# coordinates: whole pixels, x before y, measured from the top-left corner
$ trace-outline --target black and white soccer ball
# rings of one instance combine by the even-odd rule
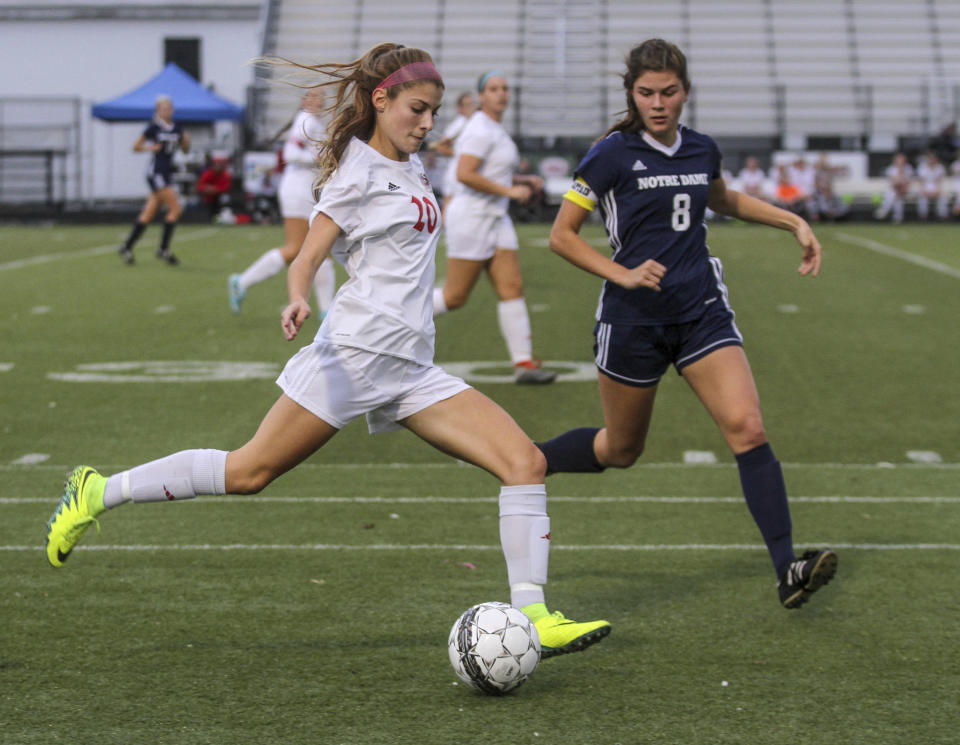
[[[491,601],[478,604],[465,611],[453,625],[448,638],[448,651],[451,664],[458,677],[472,687],[486,694],[502,694],[512,690],[524,683],[537,667],[541,654],[541,646],[536,628],[531,620],[518,609],[506,603]]]

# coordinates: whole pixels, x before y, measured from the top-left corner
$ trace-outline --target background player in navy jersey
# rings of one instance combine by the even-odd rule
[[[147,174],[147,181],[150,193],[128,237],[119,250],[120,255],[127,264],[134,264],[133,248],[162,205],[166,211],[161,241],[156,256],[170,264],[177,264],[178,260],[170,250],[170,243],[175,226],[182,212],[182,207],[173,182],[173,156],[178,149],[185,153],[189,150],[189,136],[178,123],[173,122],[173,101],[168,96],[158,96],[155,105],[155,116],[134,145],[133,150],[137,152],[149,152],[153,154]]]
[[[766,438],[757,391],[728,300],[719,259],[709,256],[703,219],[705,209],[791,231],[802,248],[801,275],[817,275],[821,261],[821,248],[809,225],[799,216],[727,188],[721,176],[721,156],[713,139],[678,124],[690,87],[685,57],[679,48],[660,39],[651,39],[630,50],[624,80],[628,109],[625,117],[592,147],[578,167],[574,183],[563,202],[551,232],[550,248],[573,264],[604,279],[597,316],[595,353],[606,427],[574,429],[540,445],[548,460],[548,472],[600,472],[606,467],[630,467],[643,452],[659,380],[671,363],[681,373],[718,425],[737,462],[745,499],[766,543],[778,577],[781,604],[796,609],[836,574],[837,557],[831,550],[809,551],[798,559],[793,551],[791,521],[782,470]],[[578,235],[582,225],[598,203],[614,254],[608,259]]]

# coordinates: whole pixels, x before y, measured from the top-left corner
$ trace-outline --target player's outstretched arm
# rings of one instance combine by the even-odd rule
[[[309,295],[317,269],[329,255],[335,241],[341,232],[339,226],[323,213],[318,213],[315,218],[297,256],[291,264],[287,274],[288,304],[281,314],[281,325],[287,341],[294,340],[302,325],[311,314]]]
[[[718,178],[711,182],[708,205],[714,212],[752,222],[756,222],[792,232],[802,248],[802,260],[798,272],[802,275],[818,276],[822,260],[822,248],[808,223],[798,215],[761,200],[731,189],[727,189],[723,180]]]

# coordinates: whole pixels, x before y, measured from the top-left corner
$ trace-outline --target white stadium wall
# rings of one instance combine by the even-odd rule
[[[92,118],[90,111],[92,105],[135,89],[164,68],[164,38],[200,38],[200,66],[203,85],[212,85],[218,94],[242,106],[253,75],[249,61],[260,53],[260,22],[249,9],[259,3],[231,4],[247,6],[244,20],[158,17],[139,19],[109,17],[83,18],[85,3],[73,3],[74,16],[40,19],[26,12],[19,19],[11,7],[37,8],[25,3],[12,3],[0,0],[0,44],[7,64],[0,66],[0,99],[27,97],[75,97],[81,99],[81,178],[75,187],[80,193],[67,195],[69,202],[137,198],[145,196],[146,154],[132,152],[132,146],[144,124],[109,124]],[[218,135],[229,135],[232,124],[217,128]],[[169,10],[174,3],[139,3],[144,6],[164,6]]]

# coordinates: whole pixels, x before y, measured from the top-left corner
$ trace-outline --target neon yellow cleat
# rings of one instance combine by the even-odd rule
[[[99,533],[99,524],[95,517],[104,511],[102,495],[106,479],[91,467],[79,466],[72,471],[66,482],[63,495],[57,508],[47,523],[47,535],[45,540],[46,556],[53,567],[61,567],[75,546],[91,523],[96,524]]]
[[[542,649],[541,658],[546,658],[558,655],[581,651],[600,641],[610,633],[611,629],[609,622],[602,620],[587,622],[576,622],[566,618],[558,610],[533,622],[538,632]]]

